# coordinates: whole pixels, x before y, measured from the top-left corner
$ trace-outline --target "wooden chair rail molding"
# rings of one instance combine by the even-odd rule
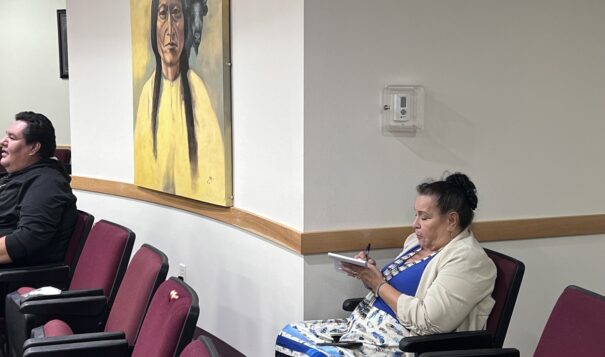
[[[312,254],[342,251],[352,251],[361,250],[371,241],[373,249],[401,248],[404,238],[414,230],[410,226],[314,232],[302,232],[234,207],[226,208],[138,187],[132,184],[77,176],[73,176],[71,184],[73,189],[106,194],[154,203],[194,213],[226,223],[258,235],[300,254]],[[497,221],[484,221],[474,223],[472,229],[480,241],[496,241],[599,234],[605,234],[605,214],[507,220]]]

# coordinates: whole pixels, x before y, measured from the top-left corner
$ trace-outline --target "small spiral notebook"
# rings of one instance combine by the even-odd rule
[[[365,260],[359,259],[354,258],[338,254],[329,252],[328,256],[333,259],[334,265],[337,270],[341,270],[341,262],[344,262],[364,267],[367,267],[367,263]]]

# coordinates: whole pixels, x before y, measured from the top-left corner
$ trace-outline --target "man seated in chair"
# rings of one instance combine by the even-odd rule
[[[77,217],[76,198],[73,194],[70,185],[70,179],[61,163],[52,158],[56,147],[54,126],[46,116],[32,112],[21,112],[16,115],[15,120],[6,131],[6,134],[0,143],[1,152],[0,163],[8,173],[0,179],[0,269],[9,267],[28,266],[59,262],[63,260]]]

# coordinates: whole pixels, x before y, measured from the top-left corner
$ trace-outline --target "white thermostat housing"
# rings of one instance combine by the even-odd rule
[[[392,85],[388,84],[383,90],[383,111],[382,113],[383,131],[393,133],[405,133],[414,135],[416,131],[422,129],[424,117],[424,87],[417,85]]]

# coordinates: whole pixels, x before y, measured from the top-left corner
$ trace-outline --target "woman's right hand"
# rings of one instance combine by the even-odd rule
[[[373,259],[366,256],[365,251],[361,251],[353,258],[364,260],[368,262],[370,264],[376,266],[376,261]]]

